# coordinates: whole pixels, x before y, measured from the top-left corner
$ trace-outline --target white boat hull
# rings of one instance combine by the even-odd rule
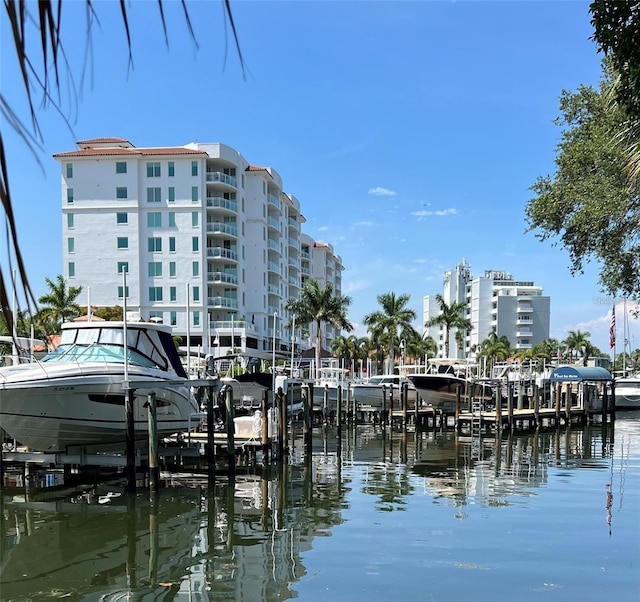
[[[616,409],[625,410],[640,409],[640,379],[629,380],[621,379],[615,382],[615,405]]]
[[[2,371],[0,381],[0,427],[19,443],[35,451],[61,451],[81,447],[92,451],[113,450],[118,447],[123,451],[126,438],[125,393],[123,387],[124,374],[115,372],[105,364],[92,365],[85,364],[73,374],[69,374],[68,366],[30,364],[22,366],[20,370]],[[169,385],[166,376],[154,375],[147,369],[144,373],[130,372],[129,381],[145,380],[145,387],[135,391],[132,405],[135,439],[146,439],[148,434],[148,409],[145,405],[151,391],[156,395],[157,430],[159,435],[174,433],[195,426],[191,418],[199,409],[188,385]],[[154,388],[145,388],[150,380]]]

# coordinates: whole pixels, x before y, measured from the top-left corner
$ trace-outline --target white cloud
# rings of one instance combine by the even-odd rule
[[[420,218],[420,219],[431,216],[439,216],[439,217],[458,214],[458,210],[454,208],[448,208],[450,209],[438,210],[423,210],[419,211],[411,212],[411,215]]]
[[[361,222],[356,222],[354,225],[354,227],[365,226],[373,226],[374,224],[374,222],[370,221],[359,221]]]
[[[396,196],[398,192],[382,187],[377,187],[369,189],[368,194],[375,196]]]

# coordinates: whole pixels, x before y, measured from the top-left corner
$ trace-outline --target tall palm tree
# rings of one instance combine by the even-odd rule
[[[578,354],[584,355],[583,351],[585,344],[589,343],[590,332],[583,332],[579,330],[570,330],[564,342],[565,345],[570,355],[571,361],[574,362],[577,358]]]
[[[286,306],[287,311],[295,315],[297,324],[308,325],[314,323],[316,327],[315,358],[316,373],[317,377],[320,366],[320,362],[322,343],[322,327],[323,323],[329,324],[334,327],[349,332],[353,330],[353,326],[347,318],[347,310],[352,301],[350,297],[335,293],[332,285],[328,282],[322,289],[315,279],[308,279],[298,299],[290,300]]]
[[[445,357],[449,357],[449,329],[470,330],[472,327],[471,321],[463,315],[469,304],[462,302],[454,302],[448,305],[441,294],[436,294],[435,298],[440,310],[439,314],[430,318],[425,324],[426,329],[432,326],[438,326],[443,328]]]
[[[39,298],[38,301],[40,308],[37,319],[41,322],[55,323],[56,327],[59,327],[61,323],[72,319],[82,314],[82,308],[76,303],[76,299],[82,290],[82,287],[76,286],[71,286],[67,287],[67,283],[62,275],[58,275],[55,281],[45,277],[45,282],[49,290],[49,292]]]
[[[398,336],[399,332],[408,332],[415,331],[412,326],[411,322],[416,319],[416,312],[406,306],[410,299],[410,295],[406,294],[397,295],[392,292],[389,292],[378,295],[377,300],[382,309],[371,313],[364,317],[363,322],[373,334],[374,331],[378,336],[384,334],[388,335],[389,355],[389,363],[391,372],[395,363],[395,358],[394,354],[395,344],[399,341]]]
[[[478,358],[487,358],[488,368],[488,373],[491,374],[493,367],[497,361],[505,361],[511,354],[511,345],[507,337],[503,336],[499,338],[495,332],[490,332],[486,339],[485,339],[480,343]]]

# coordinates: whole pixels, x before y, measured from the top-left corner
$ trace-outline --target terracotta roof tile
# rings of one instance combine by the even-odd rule
[[[102,148],[92,148],[53,154],[54,158],[93,156],[140,156],[177,155],[206,155],[206,151],[190,149],[179,147],[157,148],[140,148],[104,147]]]
[[[119,144],[123,143],[132,144],[127,139],[115,137],[105,137],[101,138],[97,138],[78,141],[75,143],[79,146],[84,146],[86,145],[97,144],[114,143]]]

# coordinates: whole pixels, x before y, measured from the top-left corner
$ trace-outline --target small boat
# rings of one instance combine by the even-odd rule
[[[451,412],[455,410],[458,396],[462,404],[468,403],[471,397],[486,404],[493,403],[493,392],[492,387],[489,383],[479,381],[475,376],[475,364],[468,360],[455,358],[437,358],[429,360],[429,371],[425,373],[406,374],[416,388],[417,394],[422,400],[425,405],[444,412]]]
[[[621,410],[640,409],[640,375],[620,377],[615,379],[615,408]]]
[[[123,451],[126,438],[125,391],[131,388],[135,439],[142,441],[148,440],[148,411],[146,404],[150,393],[155,393],[157,413],[157,430],[159,435],[176,433],[196,426],[199,407],[179,358],[169,326],[145,322],[88,321],[63,323],[60,345],[40,361],[0,369],[0,427],[14,440],[34,451],[57,452],[84,449],[89,452],[106,451]]]
[[[358,409],[365,411],[382,411],[383,401],[386,397],[387,406],[392,396],[394,401],[394,406],[400,403],[401,397],[401,386],[407,385],[407,396],[408,406],[414,408],[418,397],[416,388],[412,381],[406,376],[394,374],[389,374],[385,375],[375,375],[362,382],[355,382],[351,384],[351,399],[355,402]]]
[[[317,372],[317,377],[313,382],[313,407],[315,411],[321,411],[325,409],[330,412],[335,412],[337,408],[338,391],[340,390],[342,403],[345,407],[348,399],[350,385],[349,370],[339,367],[336,359],[330,359],[328,362],[321,366]]]

